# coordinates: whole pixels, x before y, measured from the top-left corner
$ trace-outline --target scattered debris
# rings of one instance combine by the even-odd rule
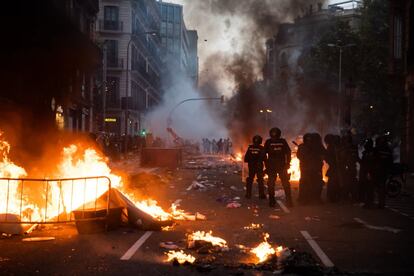
[[[321,221],[319,217],[317,216],[310,217],[308,216],[304,218],[306,219],[304,220],[309,221],[313,221],[311,220],[316,221]]]
[[[50,241],[55,240],[55,237],[32,237],[28,238],[23,238],[22,241],[25,242],[35,242]]]
[[[264,224],[256,224],[252,223],[249,225],[242,228],[245,230],[258,230],[263,228],[264,226]]]
[[[359,218],[354,218],[355,221],[361,224],[367,228],[369,229],[382,231],[386,231],[391,232],[395,234],[396,234],[402,231],[401,229],[394,228],[387,226],[377,226],[371,225]]]
[[[212,235],[212,231],[207,232],[201,231],[197,231],[190,234],[187,237],[188,244],[188,248],[194,248],[199,247],[200,243],[196,243],[199,241],[203,241],[209,243],[213,246],[217,246],[223,248],[227,248],[227,242],[223,239]],[[203,245],[203,243],[201,243],[201,245]]]
[[[191,185],[186,189],[187,191],[194,190],[205,190],[206,188],[205,186],[197,181],[193,181]]]
[[[160,246],[160,248],[170,249],[171,250],[176,250],[181,248],[173,242],[161,242],[159,246]]]
[[[4,262],[9,261],[12,259],[5,257],[0,257],[0,262]]]
[[[242,205],[240,203],[236,202],[230,202],[232,203],[228,203],[226,206],[226,208],[234,209],[235,208],[240,208]]]
[[[196,259],[195,257],[189,254],[186,254],[183,250],[177,251],[176,251],[171,250],[164,254],[168,255],[167,256],[167,262],[171,262],[175,265],[190,264],[194,263]]]

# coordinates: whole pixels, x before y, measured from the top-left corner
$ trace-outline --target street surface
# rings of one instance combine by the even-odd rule
[[[253,199],[249,200],[244,199],[244,192],[240,174],[229,161],[223,161],[221,157],[205,157],[201,159],[185,162],[185,168],[172,171],[158,168],[155,172],[169,177],[170,181],[165,185],[145,187],[146,192],[166,209],[173,202],[181,198],[180,208],[192,213],[198,212],[208,217],[206,221],[179,221],[172,231],[149,232],[126,228],[102,234],[78,235],[74,225],[53,225],[40,228],[31,233],[29,237],[55,237],[54,241],[32,242],[23,242],[20,236],[0,238],[0,275],[197,275],[201,273],[192,266],[177,267],[165,262],[166,258],[164,254],[167,250],[159,247],[160,242],[172,241],[177,244],[185,238],[185,234],[198,230],[213,231],[213,235],[224,238],[232,249],[237,244],[253,247],[260,243],[264,232],[269,233],[271,243],[310,253],[324,268],[334,266],[340,271],[358,274],[403,275],[414,275],[414,265],[412,261],[414,244],[414,227],[412,198],[394,199],[391,203],[393,210],[367,210],[352,204],[326,204],[310,206],[296,206],[288,209],[284,206],[282,198],[276,208],[269,208],[267,200],[258,200],[257,189]],[[272,272],[249,270],[221,265],[217,265],[208,275],[272,275]],[[238,259],[230,253],[223,253],[221,262],[225,264],[249,261],[249,255]],[[234,209],[226,208],[224,198],[238,198],[242,206]],[[205,189],[189,189],[190,185],[197,179],[207,184]],[[246,231],[244,227],[252,223],[262,223],[263,229]],[[294,198],[297,198],[297,184],[293,184]]]

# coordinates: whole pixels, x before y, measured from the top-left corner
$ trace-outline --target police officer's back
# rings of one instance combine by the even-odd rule
[[[264,191],[263,174],[263,168],[264,168],[263,164],[266,156],[264,148],[262,145],[262,137],[258,135],[253,137],[253,144],[249,145],[245,155],[244,162],[248,163],[249,175],[246,180],[246,198],[251,198],[252,190],[252,186],[255,175],[256,175],[259,188],[259,198],[266,198]]]
[[[287,172],[290,166],[291,158],[291,150],[285,139],[281,138],[281,130],[277,128],[272,128],[269,133],[270,137],[265,143],[265,151],[267,156],[266,167],[267,174],[269,175],[268,186],[269,200],[269,204],[271,207],[275,206],[275,193],[274,189],[277,176],[279,175],[285,192],[286,201],[289,206],[292,206],[291,189],[290,190],[289,176]]]

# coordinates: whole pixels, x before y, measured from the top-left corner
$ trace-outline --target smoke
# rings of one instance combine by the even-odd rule
[[[325,1],[318,0],[197,0],[177,0],[172,2],[184,5],[184,14],[187,27],[198,31],[199,36],[200,74],[200,90],[189,89],[187,85],[181,86],[185,89],[169,89],[166,94],[165,102],[169,103],[172,97],[176,101],[190,95],[215,96],[226,95],[229,99],[224,109],[218,108],[213,103],[201,103],[193,110],[181,109],[182,113],[180,130],[180,134],[197,136],[197,131],[202,131],[203,135],[215,137],[224,129],[228,129],[231,137],[237,144],[244,144],[255,134],[261,134],[265,135],[270,127],[276,124],[292,137],[310,130],[319,130],[325,128],[325,116],[329,117],[333,111],[315,107],[321,104],[314,101],[320,97],[327,101],[331,101],[327,89],[321,89],[322,83],[303,88],[293,76],[289,76],[284,84],[269,88],[262,84],[264,63],[266,59],[265,44],[266,40],[277,35],[282,24],[294,22],[294,19],[309,12],[312,6],[313,11],[317,10],[318,4]],[[299,52],[289,58],[290,71],[297,72],[302,70],[298,64],[301,52]],[[188,120],[200,115],[205,112],[202,129]],[[265,114],[258,112],[264,109],[273,110],[272,114]],[[181,77],[178,83],[183,83]],[[164,104],[163,110],[169,104]],[[159,112],[158,108],[154,114]]]
[[[169,72],[173,72],[171,81],[165,84],[165,94],[162,103],[154,110],[148,114],[145,121],[154,135],[165,138],[171,138],[166,130],[169,117],[171,120],[171,126],[178,135],[186,140],[198,140],[204,137],[228,137],[227,129],[220,123],[220,118],[211,111],[214,109],[221,109],[221,104],[219,99],[203,100],[190,100],[194,99],[207,98],[194,86],[194,82],[183,73],[178,70],[171,67]],[[185,100],[189,101],[179,104]],[[212,97],[216,97],[213,92]]]

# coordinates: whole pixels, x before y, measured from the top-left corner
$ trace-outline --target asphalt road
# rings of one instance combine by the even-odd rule
[[[48,226],[35,230],[30,236],[53,236],[56,240],[41,242],[23,242],[22,237],[0,238],[0,275],[196,275],[201,274],[193,266],[177,267],[165,262],[165,250],[159,247],[160,242],[171,241],[180,244],[186,233],[199,230],[212,230],[214,235],[224,238],[232,249],[238,243],[252,248],[260,243],[264,232],[270,233],[270,243],[284,246],[312,254],[322,267],[334,266],[341,271],[358,274],[403,275],[413,275],[414,222],[412,218],[391,210],[368,210],[349,204],[340,205],[326,204],[311,206],[297,206],[288,209],[284,207],[283,202],[275,208],[269,208],[266,200],[260,200],[256,197],[250,200],[243,199],[244,193],[240,175],[235,173],[233,167],[215,167],[226,162],[211,159],[209,163],[212,169],[196,168],[198,163],[188,163],[191,168],[167,172],[163,169],[159,172],[172,175],[172,181],[167,185],[147,187],[147,193],[157,200],[165,207],[181,198],[181,208],[189,212],[198,212],[207,216],[207,221],[180,221],[172,231],[148,232],[126,228],[106,233],[89,235],[78,235],[74,225],[58,225]],[[218,261],[228,266],[217,266],[208,275],[242,274],[247,275],[272,275],[272,273],[252,270],[242,270],[236,267],[229,268],[230,263],[251,262],[255,259],[247,254],[234,254],[230,252],[220,254]],[[201,175],[211,186],[204,190],[187,190],[191,183]],[[225,197],[230,198],[240,197],[241,208],[227,209],[225,203],[216,200]],[[263,223],[263,230],[245,230],[244,227],[252,223]],[[120,260],[126,253],[130,253],[125,260]],[[298,189],[294,185],[295,197]]]

